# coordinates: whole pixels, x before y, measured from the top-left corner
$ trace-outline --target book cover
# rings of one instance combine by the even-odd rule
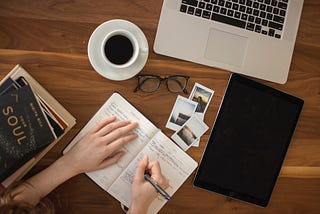
[[[46,105],[45,104],[43,100],[35,93],[35,95],[37,98],[39,102],[40,106],[44,112],[48,121],[53,129],[53,130],[57,137],[61,136],[63,134],[64,130],[63,128],[56,119],[50,112],[50,108]],[[12,80],[15,86],[19,88],[20,88],[26,85],[30,85],[29,84],[26,79],[22,76],[15,80]],[[11,79],[10,77],[9,79]]]
[[[18,64],[0,81],[0,95],[4,92],[8,92],[7,89],[11,90],[15,90],[18,88],[16,84],[18,83],[21,86],[26,85],[22,83],[24,82],[28,85],[30,85],[33,91],[42,107],[46,106],[45,108],[49,114],[62,129],[63,133],[62,134],[56,133],[57,137],[53,142],[48,145],[26,162],[18,169],[14,171],[11,175],[1,182],[1,185],[6,188],[11,184],[16,181],[20,180],[41,158],[51,150],[76,123],[76,119],[61,104],[35,79],[31,75],[28,71],[25,70],[22,66]],[[14,82],[15,86],[9,86]]]
[[[13,91],[17,90],[18,87],[16,86],[14,81],[10,78],[7,78],[0,86],[0,96],[10,92]]]
[[[40,151],[46,146],[54,141],[56,137],[49,124],[30,86],[26,85],[16,90],[10,90],[10,92],[0,96],[0,121],[1,125],[0,130],[0,181],[2,181],[20,167],[27,161]]]

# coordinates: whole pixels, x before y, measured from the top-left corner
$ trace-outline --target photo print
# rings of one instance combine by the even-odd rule
[[[204,115],[206,111],[213,96],[214,92],[213,90],[206,87],[196,82],[191,93],[189,97],[189,99],[198,103],[196,110],[197,113],[202,114]]]
[[[166,127],[170,129],[175,131],[179,129],[194,113],[197,107],[197,102],[195,102],[182,96],[178,95],[171,113],[167,122]]]
[[[214,94],[214,91],[196,82],[189,97],[189,99],[194,101],[198,103],[195,114],[197,115],[199,119],[204,120],[204,116],[207,109]],[[198,139],[192,146],[198,147],[200,142],[200,139]]]
[[[184,125],[173,134],[171,138],[185,151],[191,147],[194,143],[198,141],[201,136],[207,131],[209,127],[200,119],[195,115],[193,115]]]

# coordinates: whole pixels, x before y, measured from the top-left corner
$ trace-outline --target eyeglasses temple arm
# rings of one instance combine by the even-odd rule
[[[183,92],[186,94],[188,94],[188,92],[185,85],[184,88],[180,81],[179,81],[175,79],[171,79],[177,82],[182,89],[183,87]],[[188,80],[187,79],[187,81],[188,81]]]
[[[140,88],[139,82],[138,84],[134,90],[133,91],[133,92],[137,92]]]
[[[183,91],[185,94],[188,94],[188,92],[186,88],[184,88]]]
[[[144,82],[148,79],[144,79],[140,84],[140,82],[138,78],[138,83],[136,87],[133,92],[137,92],[140,88],[140,86],[144,84]]]

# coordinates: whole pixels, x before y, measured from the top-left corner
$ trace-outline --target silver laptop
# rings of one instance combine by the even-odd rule
[[[287,81],[288,74],[290,66],[300,18],[303,5],[303,0],[164,0],[160,17],[153,50],[157,53],[234,72],[270,81],[283,84]]]

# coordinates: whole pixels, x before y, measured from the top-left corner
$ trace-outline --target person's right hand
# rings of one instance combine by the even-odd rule
[[[137,135],[131,132],[139,125],[135,122],[125,121],[116,121],[116,117],[112,116],[104,120],[99,123],[91,130],[64,155],[64,158],[68,160],[64,163],[70,163],[70,169],[76,174],[93,171],[107,167],[117,162],[121,157],[125,153],[122,151],[118,151],[123,145],[131,141],[137,137]]]
[[[132,187],[131,204],[128,213],[132,214],[137,213],[141,214],[147,212],[148,208],[153,200],[157,197],[157,192],[155,188],[149,182],[145,180],[144,175],[147,171],[149,173],[154,181],[164,189],[166,189],[169,185],[167,179],[162,175],[160,166],[158,161],[156,161],[149,163],[148,156],[144,156],[140,161],[137,166],[135,175]]]

